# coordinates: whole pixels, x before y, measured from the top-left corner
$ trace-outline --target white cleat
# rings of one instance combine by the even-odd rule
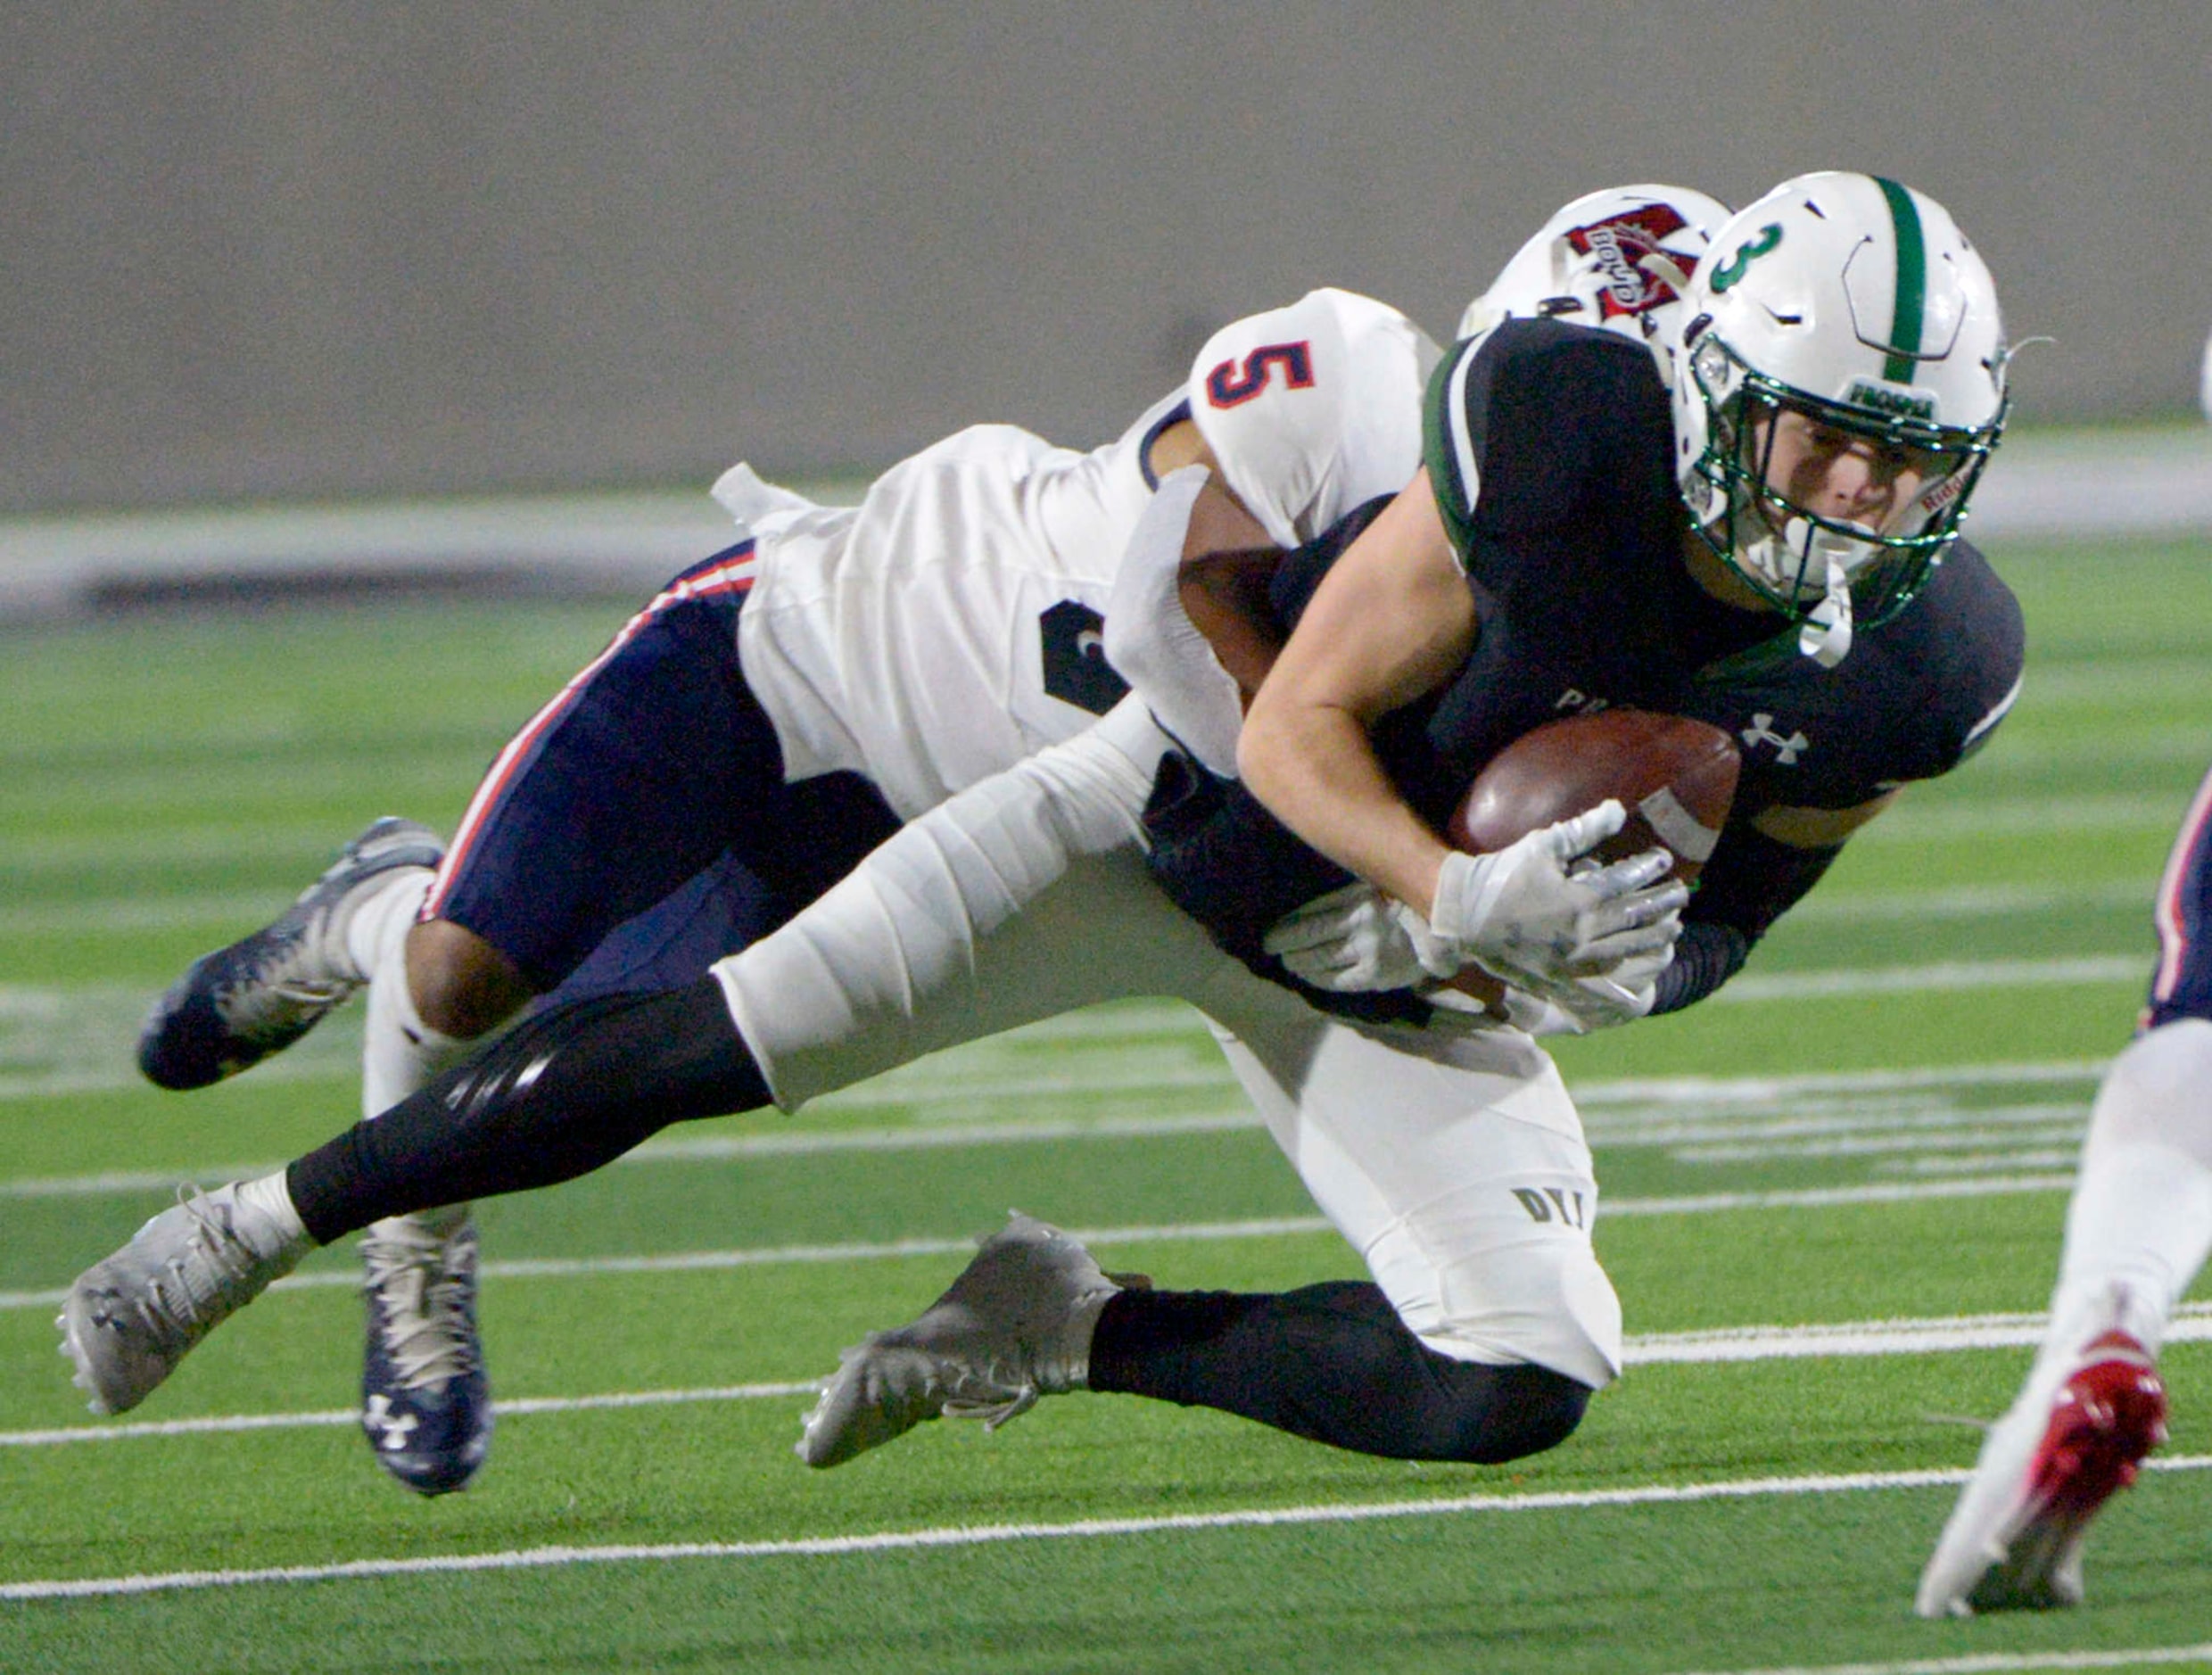
[[[840,1366],[806,1420],[796,1452],[810,1467],[838,1465],[938,1415],[981,1419],[991,1431],[1028,1411],[1041,1397],[1085,1387],[1092,1334],[1106,1301],[1123,1287],[1104,1274],[1082,1244],[1059,1230],[1016,1211],[1004,1229],[983,1242],[976,1258],[933,1306],[907,1325],[871,1334],[840,1357]]]
[[[1966,1616],[2004,1609],[2047,1609],[2078,1605],[2084,1597],[2081,1548],[2089,1524],[2108,1499],[2134,1481],[2142,1460],[2167,1440],[2167,1398],[2153,1358],[2134,1338],[2115,1328],[2086,1342],[2054,1390],[2032,1386],[1988,1433],[1975,1469],[1920,1579],[1915,1609],[1921,1617]]]
[[[267,1213],[238,1199],[238,1183],[204,1193],[181,1190],[177,1204],[149,1219],[124,1248],[88,1269],[72,1285],[55,1323],[64,1335],[61,1351],[75,1363],[74,1382],[88,1393],[93,1414],[119,1415],[138,1406],[212,1328],[287,1272],[313,1247],[310,1239],[287,1236]]]

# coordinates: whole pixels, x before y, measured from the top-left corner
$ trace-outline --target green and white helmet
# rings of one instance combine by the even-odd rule
[[[1848,651],[1854,624],[1875,626],[1905,608],[1940,562],[2005,422],[2007,348],[1993,279],[1945,209],[1920,193],[1884,177],[1825,171],[1787,180],[1723,224],[1683,299],[1680,339],[1670,347],[1678,486],[1693,524],[1712,549],[1765,598],[1801,623],[1800,649],[1831,666]],[[1793,408],[1822,425],[1913,458],[1927,481],[1912,504],[1881,531],[1818,516],[1768,488],[1758,417]]]

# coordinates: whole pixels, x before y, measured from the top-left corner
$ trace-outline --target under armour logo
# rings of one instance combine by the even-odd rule
[[[390,1399],[381,1392],[370,1397],[363,1418],[364,1426],[376,1439],[376,1446],[384,1451],[399,1451],[404,1448],[411,1433],[421,1423],[418,1415],[409,1412],[394,1412]]]
[[[1739,735],[1746,747],[1754,747],[1763,743],[1776,747],[1776,761],[1779,765],[1795,765],[1801,753],[1809,747],[1809,739],[1800,731],[1794,731],[1786,738],[1771,730],[1774,716],[1762,713],[1754,714],[1751,726],[1742,730]]]

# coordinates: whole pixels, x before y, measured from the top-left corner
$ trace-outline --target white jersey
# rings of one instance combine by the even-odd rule
[[[1397,310],[1355,293],[1323,288],[1284,309],[1249,317],[1215,334],[1200,351],[1186,391],[1191,415],[1215,455],[1227,485],[1277,545],[1288,549],[1316,538],[1358,506],[1380,495],[1395,494],[1411,481],[1422,459],[1422,394],[1440,351],[1422,330]]]
[[[1153,438],[1183,417],[1196,421],[1232,489],[1278,545],[1298,545],[1366,499],[1402,488],[1420,464],[1421,390],[1439,351],[1415,325],[1387,306],[1343,291],[1325,290],[1217,332],[1197,359],[1184,389],[1154,405],[1113,442],[1085,453],[1058,447],[1016,427],[987,425],[960,432],[891,468],[854,508],[822,507],[763,483],[741,465],[716,483],[714,494],[756,537],[758,573],[739,619],[739,653],[747,681],[775,724],[789,780],[849,769],[869,777],[903,820],[1092,723],[1125,689],[1102,656],[1102,617],[1128,538],[1154,487],[1144,457]]]

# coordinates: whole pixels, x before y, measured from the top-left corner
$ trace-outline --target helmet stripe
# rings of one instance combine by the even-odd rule
[[[1883,376],[1893,383],[1911,383],[1922,344],[1927,277],[1925,242],[1919,213],[1909,190],[1892,179],[1875,177],[1890,210],[1896,238],[1897,260],[1893,320]]]

